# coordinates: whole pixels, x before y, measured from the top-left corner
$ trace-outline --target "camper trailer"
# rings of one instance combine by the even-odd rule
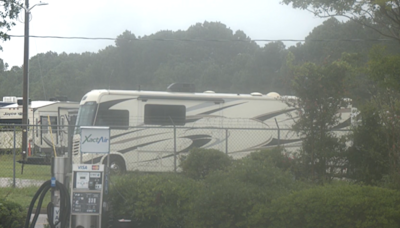
[[[17,103],[17,100],[22,98],[18,98],[14,96],[6,96],[4,97],[3,98],[1,102],[0,100],[0,107],[1,107]]]
[[[57,99],[53,99],[48,101],[30,101],[27,112],[28,116],[28,150],[29,154],[39,153],[40,152],[50,154],[56,153],[64,153],[68,144],[66,131],[63,126],[74,125],[75,123],[70,122],[71,117],[68,113],[72,110],[78,110],[79,106],[78,102],[61,101]],[[21,148],[22,144],[22,115],[23,109],[22,102],[18,102],[4,106],[0,108],[0,151],[11,151],[14,147],[17,149]]]
[[[298,149],[301,144],[301,139],[290,129],[298,115],[297,110],[289,106],[288,102],[296,97],[282,96],[276,93],[225,94],[208,91],[201,93],[195,93],[190,86],[182,86],[175,88],[169,87],[168,91],[93,90],[84,95],[80,103],[73,143],[73,163],[103,163],[107,160],[105,154],[80,154],[80,145],[81,141],[79,126],[110,126],[110,160],[111,168],[118,171],[131,170],[150,172],[176,171],[179,166],[179,158],[195,147],[200,148],[216,149],[224,152],[236,159],[241,158],[256,150],[278,146],[283,146],[289,150]],[[351,110],[346,106],[340,113],[343,123],[349,123]]]

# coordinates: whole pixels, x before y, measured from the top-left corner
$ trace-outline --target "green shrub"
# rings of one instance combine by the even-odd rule
[[[22,206],[16,203],[0,199],[0,228],[18,228],[23,227],[25,220],[26,215],[26,211],[22,208]]]
[[[191,223],[189,227],[210,227],[229,228],[234,227],[238,228],[243,227],[252,227],[253,214],[256,214],[257,210],[271,203],[272,199],[289,194],[292,189],[296,189],[296,183],[290,174],[279,169],[270,162],[262,162],[249,159],[245,159],[234,162],[226,171],[218,171],[210,174],[204,180],[205,186],[195,199],[190,216]]]
[[[164,174],[135,174],[116,177],[111,186],[109,195],[113,213],[115,219],[131,219],[135,222],[140,224],[140,227],[153,227],[166,228],[189,227],[184,225],[187,218],[187,213],[191,210],[193,198],[198,194],[200,184],[193,180],[179,174],[168,173]]]
[[[258,214],[258,218],[265,221],[259,223],[273,227],[281,228],[290,227],[294,227],[303,228],[307,227],[356,228],[377,228],[375,227],[385,228],[400,227],[400,193],[396,191],[382,188],[366,186],[352,185],[326,185],[326,186],[314,188],[297,192],[285,197],[280,198],[274,201],[270,208]]]
[[[248,185],[236,179],[225,179],[221,177],[218,182],[208,185],[196,198],[189,217],[190,222],[188,227],[197,228],[210,227],[229,228],[233,227],[238,228],[243,227],[247,227],[247,219],[250,213],[252,213],[253,207],[259,203],[265,201],[266,195],[256,186],[252,185]]]
[[[218,170],[223,170],[231,164],[231,160],[228,155],[220,151],[212,149],[206,149],[196,148],[191,150],[187,156],[183,158],[180,164],[183,174],[194,179],[202,179],[207,176],[210,172]]]
[[[249,159],[255,160],[261,162],[270,162],[275,166],[285,171],[290,170],[291,170],[292,167],[294,162],[292,158],[291,158],[286,154],[284,152],[283,148],[279,147],[274,147],[276,148],[267,149],[256,151],[248,155],[246,158]]]

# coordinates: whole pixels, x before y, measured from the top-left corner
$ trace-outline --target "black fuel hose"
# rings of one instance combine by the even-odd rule
[[[60,228],[67,228],[69,223],[70,213],[71,210],[70,197],[68,190],[62,183],[56,181],[54,187],[51,186],[51,180],[48,180],[41,185],[39,189],[35,194],[32,200],[28,209],[28,212],[24,228],[34,228],[39,215],[44,198],[49,189],[60,190],[60,216],[58,222],[54,223],[53,218],[53,214],[54,206],[51,201],[47,206],[47,215],[50,227],[54,228],[61,223]],[[30,224],[30,221],[34,205],[39,196],[39,199],[35,214]]]

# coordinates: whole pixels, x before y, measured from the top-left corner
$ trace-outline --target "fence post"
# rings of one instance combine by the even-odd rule
[[[225,134],[226,148],[226,154],[228,154],[228,129],[225,129]]]
[[[17,187],[16,186],[16,172],[15,168],[17,167],[15,167],[16,151],[16,128],[14,124],[13,129],[13,188]]]
[[[278,147],[280,147],[280,130],[279,125],[275,117],[276,126],[277,124],[278,134]]]
[[[177,155],[176,140],[176,128],[175,124],[173,125],[174,129],[174,172],[178,171],[177,170]]]

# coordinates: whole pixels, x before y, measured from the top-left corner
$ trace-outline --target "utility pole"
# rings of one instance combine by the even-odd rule
[[[24,36],[24,56],[23,79],[23,109],[22,122],[23,126],[22,127],[23,132],[22,133],[22,150],[24,159],[27,153],[28,133],[28,119],[29,97],[29,64],[28,66],[29,58],[29,18],[30,14],[29,5],[29,0],[25,0],[25,18],[24,25],[25,23]]]
[[[36,6],[46,5],[49,3],[42,3],[36,4],[29,8],[29,0],[25,0],[25,6],[21,8],[23,8],[25,12],[25,19],[24,23],[25,27],[24,32],[24,52],[23,75],[23,102],[22,125],[22,148],[24,159],[27,153],[28,145],[28,128],[29,124],[28,120],[29,98],[29,29],[30,11]]]

